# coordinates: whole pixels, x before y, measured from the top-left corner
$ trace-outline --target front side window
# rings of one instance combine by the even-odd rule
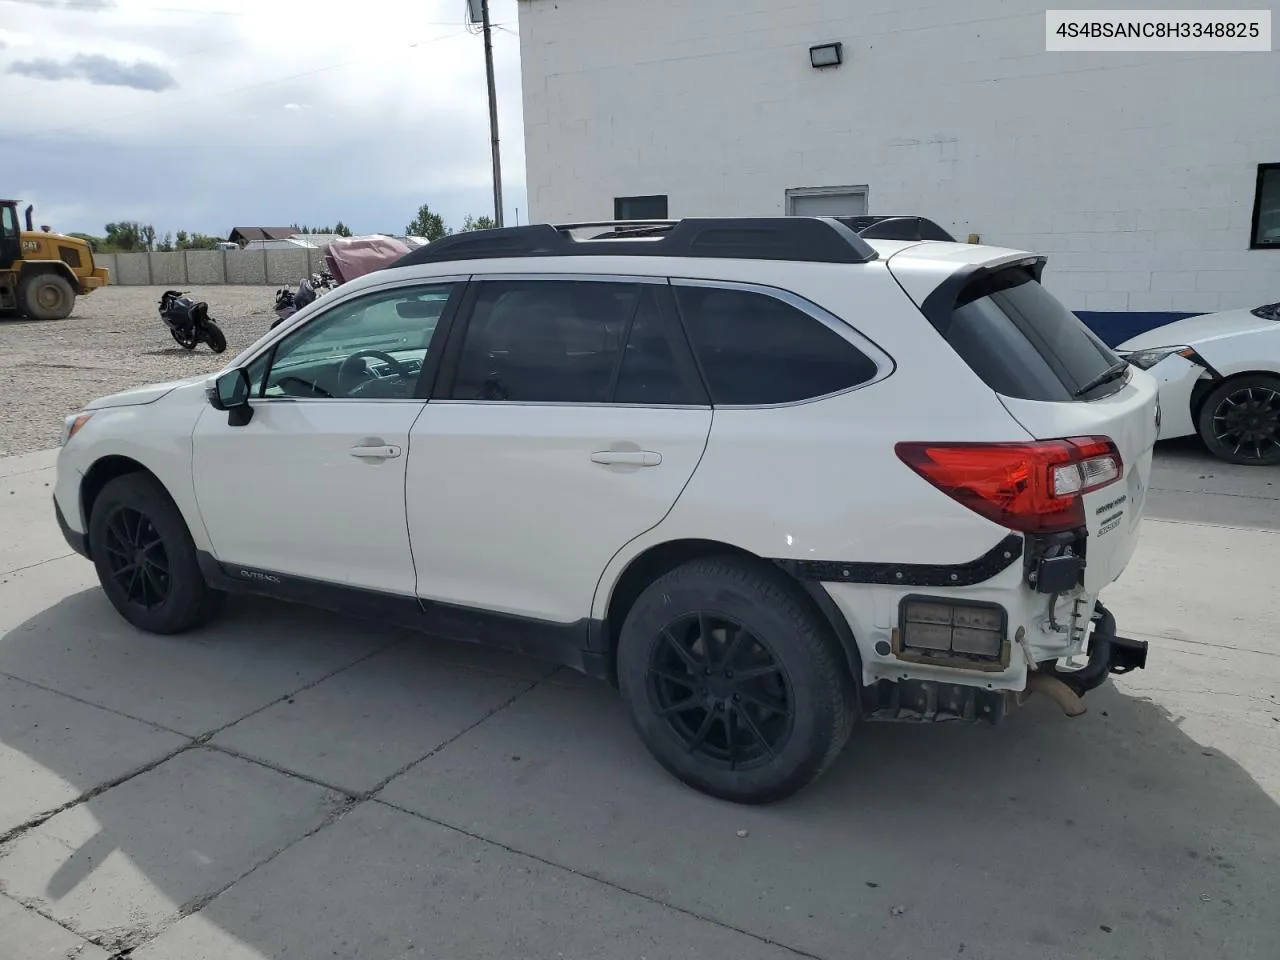
[[[13,208],[8,206],[0,207],[0,237],[16,237],[19,231],[18,230],[15,213]]]
[[[536,403],[620,403],[662,405],[697,402],[676,361],[662,300],[663,286],[654,283],[544,279],[483,281],[466,330],[449,399]]]
[[[1251,248],[1273,248],[1280,249],[1280,163],[1259,164],[1255,193],[1253,215],[1253,234],[1251,240]]]
[[[437,325],[455,285],[446,283],[406,287],[371,293],[337,305],[283,338],[274,349],[250,364],[249,372],[254,394],[263,397],[367,399],[411,399]]]
[[[773,296],[760,292],[713,287],[676,285],[675,289],[679,310],[715,405],[766,405],[802,401],[842,391],[873,379],[878,371],[875,361],[817,318]]]

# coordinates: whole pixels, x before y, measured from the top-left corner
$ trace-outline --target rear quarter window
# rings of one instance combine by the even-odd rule
[[[1031,268],[1017,265],[980,277],[965,287],[951,305],[927,302],[925,311],[934,326],[974,372],[994,391],[1011,398],[1055,402],[1095,399],[1120,389],[1127,375],[1127,365],[1039,282]]]
[[[674,289],[681,317],[714,405],[768,405],[804,401],[845,390],[874,379],[879,371],[874,360],[816,317],[768,293],[730,288],[676,284]]]

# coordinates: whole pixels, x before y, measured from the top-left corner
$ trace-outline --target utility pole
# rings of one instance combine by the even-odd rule
[[[491,141],[494,206],[494,220],[497,227],[503,227],[503,206],[497,108],[489,9],[489,0],[480,0],[486,71]]]

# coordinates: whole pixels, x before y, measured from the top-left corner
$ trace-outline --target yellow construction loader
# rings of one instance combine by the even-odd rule
[[[51,232],[47,226],[35,231],[32,222],[32,206],[25,210],[26,230],[19,227],[17,202],[10,200],[0,200],[0,311],[15,311],[26,317],[38,320],[63,319],[72,313],[77,295],[87,295],[110,282],[107,268],[95,268],[92,251],[84,240]]]

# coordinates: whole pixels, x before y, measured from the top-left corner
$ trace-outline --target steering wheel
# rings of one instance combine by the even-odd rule
[[[351,374],[351,365],[356,361],[370,357],[384,361],[391,367],[393,372],[398,378],[405,379],[411,376],[410,371],[399,361],[386,352],[371,349],[359,351],[345,358],[339,365],[336,376],[338,386],[343,393],[347,392],[346,384]]]

